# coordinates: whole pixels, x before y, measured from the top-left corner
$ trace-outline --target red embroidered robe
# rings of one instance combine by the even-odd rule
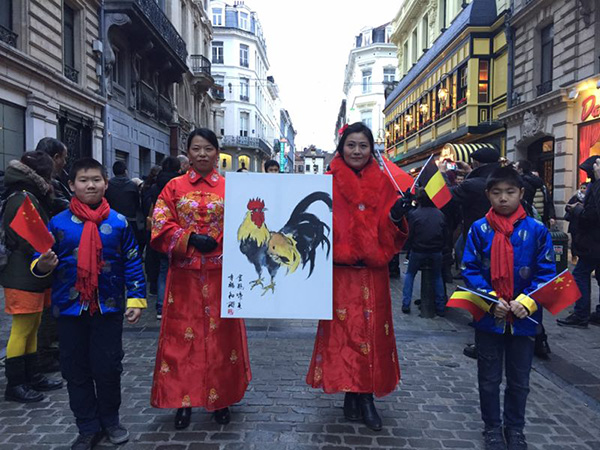
[[[400,378],[400,371],[393,328],[388,268],[388,263],[394,254],[399,252],[407,237],[408,228],[404,219],[401,232],[389,217],[390,209],[399,196],[373,159],[358,174],[349,168],[340,156],[336,156],[330,165],[333,178],[333,320],[319,322],[312,359],[307,377],[307,383],[328,393],[344,392],[374,393],[378,396],[386,395],[394,390]]]
[[[160,194],[154,209],[151,245],[157,250],[168,254],[170,260],[151,397],[152,406],[162,408],[203,407],[210,411],[223,408],[241,400],[251,378],[245,327],[242,319],[220,319],[224,198],[224,180],[215,170],[205,179],[192,169],[188,173],[169,182]],[[220,243],[216,250],[209,254],[202,254],[187,243],[192,232],[211,236]]]

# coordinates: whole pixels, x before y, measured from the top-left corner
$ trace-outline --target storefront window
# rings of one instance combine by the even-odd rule
[[[581,125],[579,129],[579,164],[580,164],[590,157],[596,155],[600,158],[600,120],[583,125]],[[585,182],[588,178],[587,174],[583,171],[579,170],[579,182]]]

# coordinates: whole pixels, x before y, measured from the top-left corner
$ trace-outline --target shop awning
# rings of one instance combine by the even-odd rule
[[[471,143],[467,144],[446,144],[443,148],[440,157],[444,159],[448,158],[454,161],[462,161],[467,163],[471,163],[471,154],[475,151],[482,148],[496,148],[493,144],[485,143]]]

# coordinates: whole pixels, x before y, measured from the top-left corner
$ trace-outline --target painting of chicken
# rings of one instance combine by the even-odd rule
[[[275,232],[268,229],[265,216],[266,206],[263,200],[257,198],[248,200],[247,211],[241,224],[238,229],[237,238],[240,250],[254,267],[258,278],[250,282],[250,289],[261,286],[264,296],[268,291],[275,292],[275,277],[278,271],[282,267],[286,269],[286,275],[295,273],[300,266],[304,269],[308,264],[308,273],[307,278],[311,276],[315,267],[316,253],[319,247],[325,250],[328,259],[331,248],[329,236],[331,230],[329,226],[312,213],[308,212],[309,207],[318,202],[324,203],[331,212],[332,200],[328,193],[317,191],[308,195],[295,206],[288,220],[280,230]],[[263,276],[263,272],[267,272],[271,281],[266,286]]]

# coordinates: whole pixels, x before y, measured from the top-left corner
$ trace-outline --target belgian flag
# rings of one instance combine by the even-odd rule
[[[422,169],[418,179],[419,186],[423,187],[431,200],[435,205],[439,209],[443,208],[451,199],[452,197],[451,193],[445,181],[434,160],[433,161],[433,154]]]
[[[489,312],[492,304],[482,297],[477,295],[473,292],[456,290],[451,296],[447,303],[448,308],[449,307],[465,309],[471,313],[475,321],[481,320],[485,314]]]

